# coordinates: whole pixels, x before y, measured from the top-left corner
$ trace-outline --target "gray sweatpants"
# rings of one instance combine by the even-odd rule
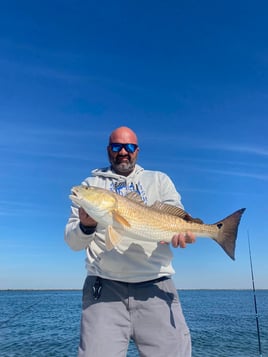
[[[141,357],[191,357],[191,342],[190,333],[184,318],[176,289],[173,282],[170,278],[159,281],[154,281],[139,283],[127,283],[104,279],[100,279],[101,286],[96,285],[96,277],[87,276],[83,289],[83,307],[81,321],[81,331],[78,357],[125,357],[130,339],[134,341]],[[94,285],[96,295],[94,300],[93,291]]]

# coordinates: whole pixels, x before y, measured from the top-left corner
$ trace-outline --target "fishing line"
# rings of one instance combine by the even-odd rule
[[[249,233],[247,233],[248,237],[248,244],[250,261],[251,275],[252,282],[252,286],[254,301],[254,302],[256,321],[257,332],[258,338],[259,356],[262,357],[261,341],[260,334],[259,318],[258,314],[257,305],[256,295],[254,279],[253,266],[252,262],[251,249],[250,242]]]
[[[4,325],[8,324],[9,322],[19,315],[23,313],[31,308],[36,305],[40,304],[44,299],[42,299],[30,305],[18,312],[11,316],[11,317],[4,321],[0,322],[0,329],[5,327]]]

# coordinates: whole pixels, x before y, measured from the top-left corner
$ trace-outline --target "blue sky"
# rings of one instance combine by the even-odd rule
[[[247,208],[240,224],[236,249],[236,260],[232,261],[214,241],[201,238],[186,249],[173,249],[176,287],[185,289],[214,288],[251,288],[251,283],[247,236],[250,236],[256,288],[268,288],[267,192],[268,174],[268,29],[266,1],[171,1],[69,1],[49,0],[45,2],[11,0],[0,5],[0,192],[0,289],[12,288],[81,288],[85,277],[85,252],[72,252],[64,242],[63,233],[70,211],[69,191],[72,186],[80,183],[94,168],[107,166],[106,149],[108,135],[116,126],[127,125],[137,132],[140,145],[139,164],[148,169],[164,171],[171,177],[182,196],[184,206],[192,215],[200,217],[207,223],[213,223],[242,207]]]

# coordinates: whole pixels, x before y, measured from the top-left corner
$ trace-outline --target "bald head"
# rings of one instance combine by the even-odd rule
[[[111,134],[109,138],[109,143],[129,143],[138,144],[138,140],[136,135],[134,131],[127,127],[123,126],[114,130]]]

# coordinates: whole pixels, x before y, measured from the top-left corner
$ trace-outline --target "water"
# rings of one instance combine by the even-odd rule
[[[81,305],[81,291],[0,291],[0,357],[76,357],[79,340],[79,329]],[[252,291],[208,290],[184,290],[179,293],[185,316],[192,335],[193,357],[250,357],[259,356],[258,342],[254,304]],[[261,334],[262,353],[263,357],[268,357],[268,290],[258,290],[256,293]],[[127,357],[139,357],[138,353],[132,341],[129,346]]]

